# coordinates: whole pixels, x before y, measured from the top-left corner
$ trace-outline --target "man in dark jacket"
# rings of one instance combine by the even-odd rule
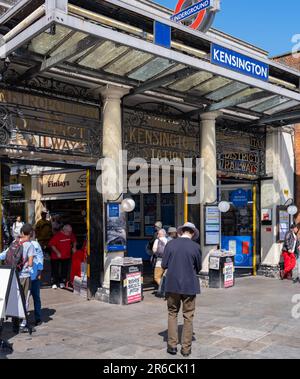
[[[184,325],[182,337],[182,346],[181,353],[184,357],[188,357],[191,353],[193,333],[193,320],[195,312],[196,300],[196,295],[200,294],[200,283],[197,274],[202,270],[202,256],[199,245],[195,242],[199,237],[199,232],[192,223],[187,223],[178,229],[178,233],[181,237],[168,243],[165,249],[162,264],[162,268],[167,270],[166,281],[166,288],[169,318],[168,316],[168,347],[167,352],[172,355],[176,355],[178,342],[178,315],[182,302],[183,306]]]

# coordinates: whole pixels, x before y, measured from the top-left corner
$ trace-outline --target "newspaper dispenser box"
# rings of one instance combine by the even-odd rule
[[[110,303],[113,304],[123,305],[127,305],[140,302],[143,300],[143,263],[142,259],[132,258],[124,257],[126,258],[117,258],[112,260],[110,268]]]
[[[214,251],[210,254],[209,263],[209,287],[212,288],[218,288],[216,289],[234,287],[235,283],[235,273],[234,260],[235,254],[230,251],[218,250]]]

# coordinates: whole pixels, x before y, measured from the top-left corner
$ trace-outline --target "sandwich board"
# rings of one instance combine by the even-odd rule
[[[20,282],[19,276],[16,270],[9,266],[0,266],[0,350],[7,351],[5,350],[12,351],[11,345],[1,339],[1,332],[3,320],[7,317],[11,317],[21,319],[26,319],[28,326],[28,318],[26,308],[26,304],[24,292]],[[29,328],[30,335],[32,332],[31,328]]]
[[[27,319],[26,304],[24,292],[20,282],[18,274],[16,270],[8,266],[0,266],[0,319],[3,319],[7,317],[12,317],[22,319]]]

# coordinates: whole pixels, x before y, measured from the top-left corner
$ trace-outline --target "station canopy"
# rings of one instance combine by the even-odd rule
[[[2,36],[0,48],[2,85],[33,88],[44,83],[48,80],[55,80],[59,83],[72,84],[77,88],[77,95],[84,94],[86,101],[99,102],[99,91],[110,83],[128,89],[126,103],[133,106],[144,101],[163,101],[180,108],[185,117],[197,119],[203,112],[222,111],[224,117],[252,127],[289,125],[300,121],[300,99],[299,86],[300,72],[268,59],[264,52],[235,39],[230,40],[213,33],[204,34],[174,22],[157,8],[151,8],[148,2],[111,0],[47,0],[46,2],[38,0],[1,0],[0,5],[0,32]],[[210,58],[210,50],[213,42],[269,65],[269,81],[263,81],[229,69],[212,64]],[[171,27],[171,48],[163,47],[154,43],[154,25],[157,21]]]

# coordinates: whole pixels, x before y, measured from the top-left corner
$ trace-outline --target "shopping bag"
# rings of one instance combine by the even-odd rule
[[[164,274],[162,278],[158,289],[157,294],[158,297],[163,297],[163,299],[166,295],[165,289],[166,285],[166,275]]]

